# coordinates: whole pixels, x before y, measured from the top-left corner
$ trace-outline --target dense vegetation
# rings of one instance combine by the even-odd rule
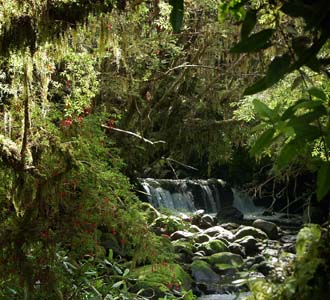
[[[216,1],[146,1],[31,0],[27,1],[1,1],[0,20],[0,225],[0,299],[135,299],[144,298],[133,271],[137,266],[162,264],[170,267],[174,254],[166,238],[157,236],[149,230],[148,216],[134,193],[134,180],[140,176],[180,178],[185,177],[222,177],[245,187],[252,193],[270,193],[272,199],[301,197],[307,202],[326,203],[330,188],[329,50],[330,10],[326,0],[312,1],[297,0],[293,1]],[[300,234],[315,243],[307,249],[301,245],[299,261],[311,267],[307,273],[298,263],[295,275],[284,284],[271,286],[277,299],[308,299],[313,291],[311,281],[321,298],[328,287],[316,272],[329,273],[328,231],[313,226],[310,233]],[[190,300],[193,296],[182,288],[183,282],[178,282],[177,297]],[[290,187],[299,177],[311,179],[308,183],[301,181],[298,193]],[[256,283],[254,289],[265,289],[265,284]],[[163,290],[173,296],[164,281]]]

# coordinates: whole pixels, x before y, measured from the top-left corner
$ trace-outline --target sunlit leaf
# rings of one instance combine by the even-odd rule
[[[316,192],[318,201],[322,200],[326,194],[330,191],[330,164],[328,161],[327,163],[323,163],[317,174],[317,188]]]
[[[259,99],[254,99],[253,102],[255,110],[257,114],[260,118],[272,120],[276,120],[278,117],[278,115],[264,103],[258,100]]]
[[[230,52],[235,53],[241,53],[252,52],[269,47],[271,43],[270,42],[270,38],[272,37],[274,30],[272,29],[266,29],[251,35],[250,37],[242,39],[241,41],[232,48],[231,48]]]

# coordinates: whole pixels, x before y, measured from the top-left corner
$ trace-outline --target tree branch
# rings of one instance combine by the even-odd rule
[[[154,142],[143,137],[135,133],[128,131],[113,127],[110,127],[102,124],[101,127],[104,128],[118,132],[124,133],[135,137],[140,139],[152,145],[159,144],[157,143],[162,143],[166,144],[166,142],[161,140],[157,141],[154,141]]]

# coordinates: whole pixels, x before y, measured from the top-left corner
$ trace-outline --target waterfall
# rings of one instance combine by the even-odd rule
[[[148,202],[157,208],[166,208],[173,210],[184,212],[192,212],[201,209],[205,210],[208,213],[216,213],[220,211],[225,207],[232,206],[233,200],[233,192],[226,182],[219,179],[197,180],[184,179],[180,180],[158,179],[145,178],[143,179],[138,179],[147,197]]]
[[[206,180],[194,179],[196,180],[186,179],[177,180],[165,179],[140,178],[139,181],[144,191],[143,195],[147,195],[147,201],[152,204],[155,208],[166,208],[173,211],[182,212],[193,212],[199,209],[203,209],[208,213],[217,213],[225,210],[231,207],[234,207],[241,211],[244,215],[250,215],[262,212],[261,208],[255,206],[252,200],[237,190],[230,187],[227,183],[220,179],[210,179]]]

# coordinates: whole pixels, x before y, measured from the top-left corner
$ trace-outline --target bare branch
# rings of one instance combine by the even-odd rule
[[[159,144],[157,143],[162,143],[166,144],[166,142],[161,140],[157,141],[154,141],[154,142],[143,137],[135,133],[128,131],[113,127],[110,127],[102,124],[101,127],[104,128],[118,132],[124,133],[135,137],[140,139],[152,145]]]

